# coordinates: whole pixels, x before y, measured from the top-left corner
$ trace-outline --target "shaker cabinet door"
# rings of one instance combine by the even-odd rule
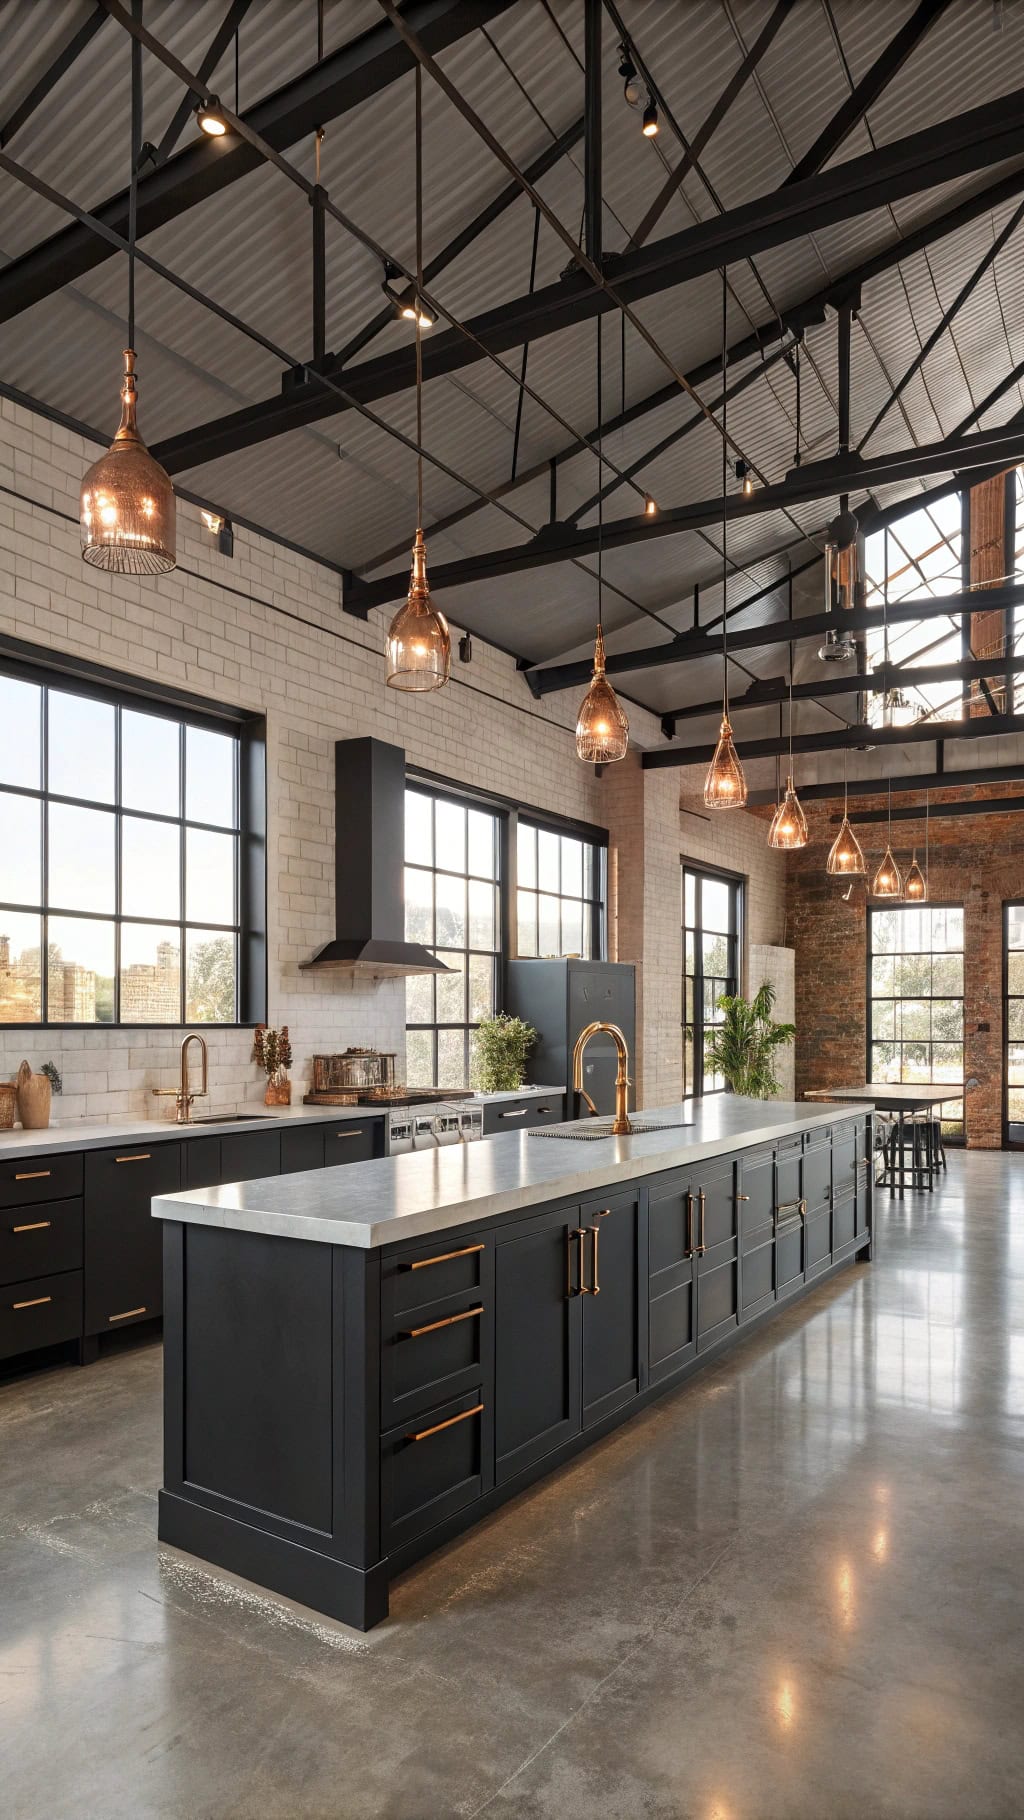
[[[639,1226],[639,1198],[634,1194],[616,1196],[581,1210],[580,1225],[584,1230],[586,1284],[592,1293],[583,1296],[583,1427],[588,1427],[638,1394],[640,1386],[640,1349],[638,1275]]]
[[[131,1144],[112,1150],[85,1153],[84,1239],[84,1331],[89,1336],[158,1316],[162,1309],[162,1221],[152,1218],[151,1197],[176,1191],[180,1188],[181,1144],[159,1140],[148,1150],[145,1145]]]
[[[580,1221],[563,1213],[521,1227],[495,1244],[495,1482],[500,1486],[579,1433],[581,1422],[580,1322],[581,1316],[581,1239],[577,1237]]]

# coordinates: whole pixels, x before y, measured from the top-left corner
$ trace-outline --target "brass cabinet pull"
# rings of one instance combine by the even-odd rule
[[[48,1228],[51,1224],[51,1220],[42,1220],[34,1222],[16,1225],[11,1229],[13,1233],[19,1233]]]
[[[779,1204],[776,1211],[778,1215],[789,1214],[796,1214],[802,1217],[806,1214],[807,1207],[806,1199],[802,1198],[800,1200],[789,1203],[785,1203]]]
[[[600,1293],[600,1289],[598,1273],[598,1256],[599,1228],[596,1223],[587,1228],[592,1235],[592,1280],[587,1292],[595,1296]]]
[[[482,1242],[425,1259],[412,1261],[406,1267],[414,1271],[447,1261],[479,1252],[485,1248]]]
[[[686,1195],[687,1209],[687,1223],[685,1257],[692,1257],[694,1252],[693,1233],[693,1210],[694,1198],[692,1192],[688,1190]]]
[[[412,1338],[431,1332],[468,1319],[481,1316],[484,1311],[482,1304],[469,1309],[410,1330],[406,1330],[405,1337]]]
[[[11,1305],[13,1310],[20,1310],[52,1302],[52,1297],[48,1295],[18,1302]]]
[[[334,1133],[335,1139],[344,1139],[355,1138],[363,1135],[363,1129],[359,1128],[355,1130],[337,1131]]]
[[[501,1112],[497,1115],[503,1119],[526,1117],[528,1108],[524,1106],[518,1109]]]
[[[568,1300],[577,1295],[589,1293],[585,1282],[584,1249],[586,1228],[569,1228],[566,1235],[567,1251],[567,1270],[566,1293]],[[579,1283],[573,1284],[572,1254],[573,1240],[578,1241],[577,1273]]]
[[[50,1169],[36,1171],[15,1173],[14,1181],[23,1181],[47,1178],[52,1174]]]
[[[485,1404],[481,1403],[465,1411],[421,1431],[408,1433],[405,1438],[409,1441],[418,1442],[473,1416],[482,1412]]]
[[[549,1106],[539,1106],[535,1108],[538,1115],[549,1115],[551,1110]]]
[[[750,1195],[745,1193],[738,1193],[735,1197],[736,1202],[749,1202],[750,1199]]]
[[[151,1153],[136,1153],[131,1155],[116,1156],[114,1161],[118,1164],[131,1163],[137,1161],[146,1160],[150,1160]]]
[[[148,1311],[144,1305],[130,1310],[110,1315],[107,1323],[111,1323],[144,1314]]]
[[[700,1220],[699,1229],[699,1239],[697,1249],[698,1255],[703,1256],[707,1249],[705,1241],[705,1204],[706,1200],[705,1191],[701,1188],[698,1195]]]

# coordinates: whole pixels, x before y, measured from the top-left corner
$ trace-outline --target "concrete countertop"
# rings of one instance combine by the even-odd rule
[[[385,1115],[388,1107],[368,1105],[327,1107],[299,1105],[271,1110],[254,1106],[241,1116],[226,1115],[209,1124],[198,1121],[179,1126],[173,1119],[160,1118],[104,1122],[99,1120],[77,1120],[39,1130],[18,1129],[0,1132],[0,1159],[53,1153],[60,1150],[88,1150],[144,1141],[150,1143],[197,1136],[241,1133],[251,1129],[281,1128],[304,1122],[336,1122]],[[468,1103],[499,1102],[544,1094],[563,1094],[564,1088],[527,1086],[512,1093],[474,1094]],[[424,1110],[435,1102],[423,1101]]]
[[[682,1128],[581,1142],[516,1132],[479,1142],[160,1197],[152,1202],[155,1217],[243,1231],[366,1248],[402,1242],[500,1214],[522,1211],[557,1199],[595,1194],[673,1167],[692,1165],[716,1156],[814,1128],[865,1118],[863,1107],[764,1102],[722,1095],[656,1109],[650,1116],[666,1122],[687,1120]]]

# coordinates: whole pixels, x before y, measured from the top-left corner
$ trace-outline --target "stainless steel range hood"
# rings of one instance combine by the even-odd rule
[[[374,978],[450,973],[423,945],[404,940],[404,905],[405,753],[401,748],[370,738],[337,741],[335,748],[336,822],[335,839],[336,938],[319,949],[303,967],[326,968]]]

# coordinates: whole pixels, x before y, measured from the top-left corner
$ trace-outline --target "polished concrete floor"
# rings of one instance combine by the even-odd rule
[[[1024,1156],[953,1155],[941,1193],[881,1203],[877,1262],[844,1272],[726,1358],[397,1584],[389,1622],[364,1638],[155,1545],[160,1456],[160,1348],[144,1343],[81,1371],[64,1365],[0,1386],[0,1811],[7,1820],[374,1820],[485,1816],[498,1820],[845,1820],[1011,1820],[1024,1814]]]

